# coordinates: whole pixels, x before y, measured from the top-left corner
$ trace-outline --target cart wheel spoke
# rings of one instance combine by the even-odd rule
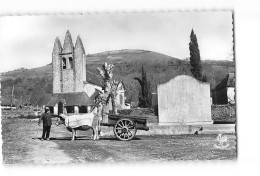
[[[130,128],[134,128],[133,124],[131,124],[126,127]]]
[[[120,123],[122,126],[123,128],[125,126],[122,120]]]
[[[124,126],[126,126],[127,121],[124,120],[123,123],[124,121]]]
[[[129,135],[129,132],[131,137],[133,134],[129,129],[128,132]]]
[[[135,135],[136,133],[136,129],[137,131],[135,124],[132,120],[128,119],[119,119],[115,125],[114,128],[114,133],[117,138],[121,140],[127,141],[132,139]]]
[[[125,133],[127,137],[128,138],[132,135],[129,135],[128,131]]]
[[[122,128],[124,127],[122,125],[118,123],[118,126]]]
[[[133,124],[130,123],[130,121],[127,125],[127,128],[133,128]]]

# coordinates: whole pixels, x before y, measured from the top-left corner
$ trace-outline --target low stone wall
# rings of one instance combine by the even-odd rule
[[[236,106],[234,105],[228,104],[226,105],[212,105],[211,109],[212,111],[212,120],[216,121],[231,122],[235,122],[236,120]]]

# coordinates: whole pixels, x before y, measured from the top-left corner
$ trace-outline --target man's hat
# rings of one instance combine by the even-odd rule
[[[47,110],[49,110],[49,107],[44,108]]]

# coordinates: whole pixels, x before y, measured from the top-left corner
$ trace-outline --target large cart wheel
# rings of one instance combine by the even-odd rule
[[[118,120],[114,127],[114,133],[117,138],[121,140],[126,141],[131,140],[135,135],[137,130],[135,124],[132,120],[128,119],[121,119],[119,120]]]

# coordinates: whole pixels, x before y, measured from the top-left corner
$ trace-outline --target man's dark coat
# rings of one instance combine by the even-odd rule
[[[52,125],[52,121],[51,117],[52,117],[50,113],[43,113],[41,117],[39,119],[38,124],[40,124],[42,119],[43,122],[43,126],[51,126]]]

